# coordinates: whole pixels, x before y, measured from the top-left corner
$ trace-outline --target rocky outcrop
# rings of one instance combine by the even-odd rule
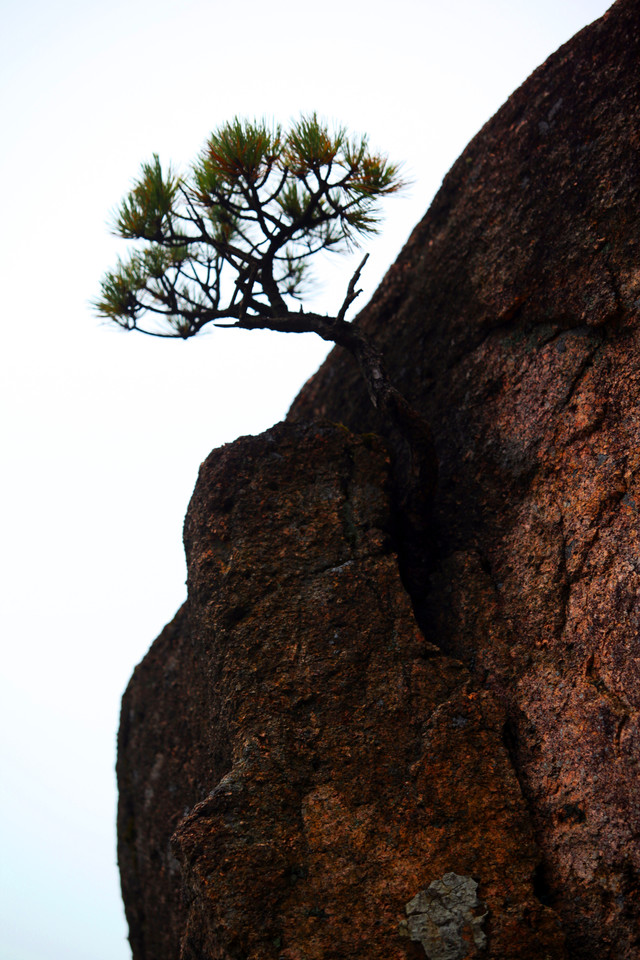
[[[539,858],[523,798],[502,739],[505,715],[493,697],[476,686],[462,664],[423,639],[400,579],[390,536],[387,457],[379,439],[354,437],[340,426],[281,425],[259,438],[246,438],[213,453],[202,467],[185,523],[189,601],[137,669],[124,697],[118,767],[120,787],[119,852],[134,958],[210,958],[353,958],[389,960],[422,955],[425,924],[437,957],[472,956],[484,943],[483,956],[562,957],[562,937],[553,913],[538,901],[535,887]],[[447,954],[448,942],[464,945]]]
[[[619,0],[603,19],[583,31],[536,72],[468,146],[360,321],[384,343],[390,372],[433,426],[441,470],[434,522],[435,568],[414,602],[429,640],[466,663],[483,689],[491,690],[508,715],[510,753],[532,816],[544,860],[540,889],[561,918],[572,958],[630,958],[640,956],[640,645],[640,218],[640,2]],[[367,402],[348,357],[335,352],[296,403],[292,415],[337,417],[357,430],[373,428]]]
[[[394,552],[401,525],[390,504],[387,456],[363,386],[350,358],[336,350],[295,403],[288,424],[216,451],[203,465],[185,525],[190,597],[138,667],[124,697],[119,744],[119,858],[134,960],[318,960],[328,958],[547,958],[633,960],[640,954],[639,740],[640,430],[640,226],[640,1],[618,0],[606,17],[579,34],[535,73],[470,144],[359,321],[382,345],[394,380],[433,426],[441,471],[428,541],[433,561],[403,589]]]

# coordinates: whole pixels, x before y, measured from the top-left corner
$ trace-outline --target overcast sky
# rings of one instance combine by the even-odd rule
[[[185,596],[181,527],[199,464],[212,448],[282,420],[296,392],[326,355],[326,345],[313,337],[222,331],[184,343],[127,334],[99,323],[89,307],[103,273],[126,246],[108,234],[107,220],[140,167],[155,152],[184,170],[213,128],[236,114],[282,121],[311,110],[369,136],[372,144],[403,163],[413,185],[406,197],[388,200],[384,233],[370,244],[362,304],[374,290],[466,143],[536,66],[609,5],[605,0],[412,0],[302,4],[294,0],[227,2],[196,0],[3,0],[0,45],[3,212],[0,251],[3,326],[0,383],[2,394],[2,676],[0,680],[2,955],[7,960],[126,960],[129,955],[115,863],[115,743],[120,697],[134,667]],[[314,306],[331,312],[341,301],[353,264],[333,261],[323,266],[324,287]]]

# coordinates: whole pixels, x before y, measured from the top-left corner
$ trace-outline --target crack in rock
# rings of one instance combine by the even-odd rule
[[[481,928],[489,910],[477,896],[478,883],[471,878],[448,871],[440,880],[433,881],[426,890],[422,890],[405,905],[407,920],[400,923],[400,934],[422,944],[428,960],[465,960],[474,956],[486,946],[486,936]]]

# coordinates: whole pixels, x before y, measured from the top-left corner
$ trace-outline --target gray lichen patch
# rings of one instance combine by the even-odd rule
[[[400,922],[400,934],[421,943],[428,960],[466,960],[475,956],[486,946],[486,937],[482,929],[488,910],[486,906],[477,896],[477,883],[472,878],[449,872],[440,879],[432,882],[426,890],[422,890],[405,905],[407,919]]]

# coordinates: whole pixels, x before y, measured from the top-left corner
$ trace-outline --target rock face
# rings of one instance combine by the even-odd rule
[[[442,654],[418,629],[391,550],[387,457],[379,440],[356,438],[340,426],[287,424],[214,452],[202,467],[185,524],[189,601],[136,671],[124,699],[119,748],[119,852],[134,958],[219,958],[399,960],[425,954],[406,926],[406,907],[420,892],[453,876],[471,886],[473,897],[431,934],[436,957],[474,956],[487,937],[492,948],[482,955],[533,958],[562,957],[562,938],[553,912],[542,905],[533,891],[539,859],[523,798],[502,739],[504,715],[492,696],[476,687],[460,660]],[[452,937],[465,951],[441,952]]]
[[[204,463],[185,524],[189,600],[136,670],[124,698],[119,744],[119,859],[134,960],[317,960],[467,957],[635,960],[640,954],[640,601],[640,220],[640,1],[618,0],[604,18],[580,33],[535,73],[470,144],[359,321],[382,343],[394,381],[433,425],[440,464],[430,575],[407,596],[398,577],[385,447],[363,432],[379,430],[351,359],[336,350],[295,403],[287,424],[217,451]]]
[[[631,958],[640,956],[640,600],[640,2],[619,0],[603,19],[584,30],[535,73],[468,146],[360,321],[383,342],[391,374],[433,425],[441,468],[434,524],[437,549],[432,577],[414,601],[428,640],[465,662],[482,688],[493,692],[508,716],[510,754],[530,810],[544,862],[539,889],[560,917],[572,958]],[[373,420],[349,358],[335,351],[296,403],[291,415],[336,417],[355,429],[372,429]]]

